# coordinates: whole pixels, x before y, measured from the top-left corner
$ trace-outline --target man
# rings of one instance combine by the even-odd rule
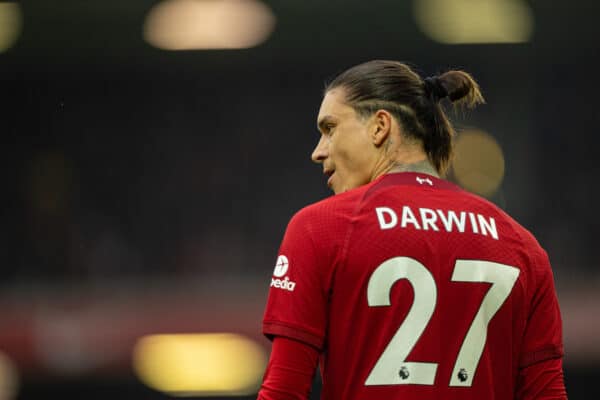
[[[373,61],[353,67],[338,76],[326,89],[317,122],[321,136],[311,158],[321,165],[335,196],[302,209],[290,221],[277,259],[263,323],[263,332],[274,341],[271,356],[258,399],[308,399],[315,368],[319,360],[323,383],[322,399],[404,399],[566,399],[562,370],[562,334],[561,319],[548,257],[532,235],[494,205],[440,178],[451,160],[454,131],[439,101],[446,100],[471,107],[483,102],[477,83],[465,72],[453,71],[423,80],[406,65],[391,61]]]

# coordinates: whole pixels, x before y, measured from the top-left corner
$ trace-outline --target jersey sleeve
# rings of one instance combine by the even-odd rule
[[[312,346],[301,342],[283,337],[276,337],[274,339],[270,358],[257,400],[277,400],[281,399],[296,400],[305,400],[309,398],[314,373],[317,365],[319,354],[317,350]]]
[[[517,387],[515,395],[515,400],[567,400],[567,395],[564,382],[562,363],[561,358],[547,360],[534,364],[522,369],[519,373]]]
[[[546,253],[540,249],[534,260],[534,270],[536,282],[532,298],[531,305],[524,335],[520,360],[520,368],[525,368],[533,364],[550,359],[563,357],[562,323],[552,270]]]
[[[324,342],[327,320],[328,287],[325,277],[331,264],[325,250],[321,250],[318,244],[326,241],[318,227],[324,225],[318,215],[305,209],[294,216],[288,225],[279,253],[271,281],[263,322],[263,333],[271,339],[275,336],[282,336],[294,339],[311,345],[320,350]]]

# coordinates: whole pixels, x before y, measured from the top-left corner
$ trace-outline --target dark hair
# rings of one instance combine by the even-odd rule
[[[362,117],[368,117],[381,108],[388,111],[400,122],[406,137],[420,139],[431,163],[440,174],[444,174],[449,166],[453,150],[453,139],[455,132],[439,101],[445,98],[457,105],[471,108],[484,102],[478,85],[472,77],[464,71],[452,70],[433,77],[423,79],[407,65],[398,61],[374,60],[353,67],[343,72],[326,86],[325,92],[339,87],[344,89],[347,103]]]

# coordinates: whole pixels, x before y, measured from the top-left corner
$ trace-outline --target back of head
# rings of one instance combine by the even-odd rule
[[[407,65],[397,61],[373,60],[353,67],[338,75],[326,88],[326,92],[338,87],[344,89],[347,103],[354,108],[360,116],[368,117],[381,108],[389,111],[399,122],[407,139],[419,139],[430,161],[440,174],[445,174],[452,157],[454,130],[440,102],[445,98],[455,105],[472,107],[484,102],[477,83],[469,74],[463,71],[451,70],[436,76],[423,79]]]

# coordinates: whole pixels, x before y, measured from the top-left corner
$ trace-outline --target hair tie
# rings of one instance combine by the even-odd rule
[[[434,101],[438,101],[448,96],[448,93],[446,89],[443,85],[440,79],[436,76],[432,77],[428,77],[424,79],[424,89],[427,95],[427,96],[431,97]]]

